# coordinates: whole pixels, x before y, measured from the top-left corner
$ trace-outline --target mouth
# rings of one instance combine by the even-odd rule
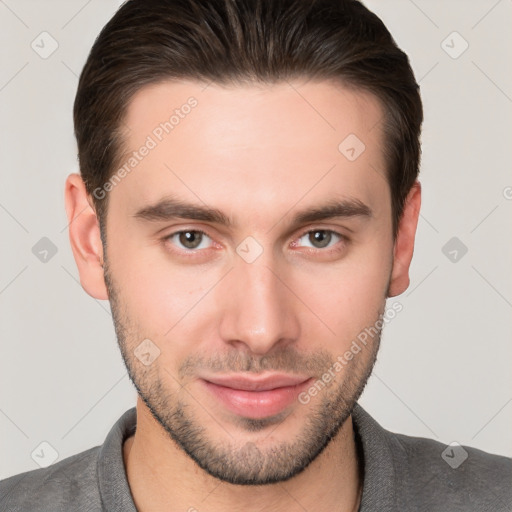
[[[236,415],[254,419],[266,418],[280,413],[297,401],[297,397],[309,384],[313,379],[309,377],[274,373],[261,376],[231,375],[205,377],[200,380],[208,392],[224,407]]]

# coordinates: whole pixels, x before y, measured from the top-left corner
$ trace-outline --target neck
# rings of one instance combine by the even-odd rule
[[[243,510],[249,512],[264,511],[310,512],[332,510],[343,512],[354,512],[358,510],[362,488],[362,480],[351,416],[323,452],[303,472],[284,482],[260,486],[233,485],[214,478],[201,469],[168,435],[139,398],[137,404],[137,426],[135,435],[126,440],[123,447],[123,455],[128,481],[138,512],[166,511],[215,512],[227,512]]]

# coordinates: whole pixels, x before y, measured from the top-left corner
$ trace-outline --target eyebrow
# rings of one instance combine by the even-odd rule
[[[228,216],[220,210],[206,206],[189,203],[173,197],[166,197],[154,204],[141,208],[134,214],[135,218],[151,222],[162,222],[180,218],[214,223],[231,228],[237,224]],[[309,208],[296,213],[291,222],[292,226],[320,221],[335,218],[364,217],[368,218],[372,217],[372,211],[368,206],[358,199],[352,198],[345,198],[341,199],[331,199],[323,205]]]

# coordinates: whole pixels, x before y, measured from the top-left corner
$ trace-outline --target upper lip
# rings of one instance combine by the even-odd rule
[[[310,378],[306,376],[273,373],[275,374],[257,375],[252,376],[244,375],[223,375],[208,377],[203,377],[203,380],[221,386],[228,387],[234,389],[252,391],[266,391],[278,388],[293,386],[304,383]]]

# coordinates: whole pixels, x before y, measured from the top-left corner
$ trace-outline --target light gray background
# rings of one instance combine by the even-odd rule
[[[386,428],[412,435],[434,438],[446,444],[454,441],[512,457],[511,313],[512,303],[511,170],[512,50],[512,0],[385,0],[372,0],[365,3],[381,17],[410,59],[422,92],[425,111],[422,169],[423,201],[410,289],[398,299],[405,308],[386,328],[376,369],[360,402]],[[45,440],[58,452],[58,460],[101,443],[114,421],[135,402],[136,394],[130,383],[117,348],[108,302],[95,301],[82,290],[68,241],[63,196],[65,176],[77,170],[71,110],[78,77],[94,39],[120,3],[112,0],[49,1],[0,0],[0,29],[2,64],[0,69],[1,149],[0,221],[2,232],[0,291],[1,322],[0,393],[0,478],[39,467],[30,455]],[[53,54],[44,60],[30,46],[43,30],[49,32],[59,45]],[[456,30],[470,45],[456,60],[446,53],[441,43]],[[31,251],[42,237],[48,237],[59,251],[44,264]],[[469,248],[467,254],[452,263],[441,249],[454,236]],[[450,36],[443,45],[453,53],[461,50],[462,40]]]

